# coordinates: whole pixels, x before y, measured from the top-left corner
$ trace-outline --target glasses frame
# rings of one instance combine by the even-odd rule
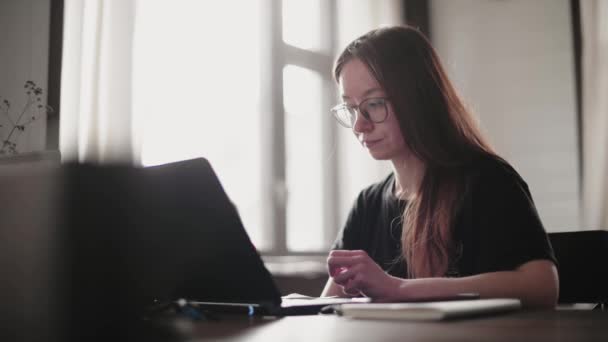
[[[376,124],[384,122],[388,117],[389,113],[387,103],[389,98],[385,97],[371,97],[364,100],[357,105],[353,106],[343,103],[337,105],[330,109],[330,111],[334,117],[337,122],[342,126],[346,128],[352,128],[357,118],[357,114],[362,116],[368,121]],[[370,100],[382,100],[385,112],[384,118],[376,121],[372,120],[368,112],[359,109]],[[344,110],[350,112],[349,108],[355,111],[355,118],[349,126],[340,118],[339,111]]]

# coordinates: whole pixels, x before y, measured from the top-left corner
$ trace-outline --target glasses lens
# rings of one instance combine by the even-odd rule
[[[386,119],[387,115],[387,111],[385,101],[385,99],[377,98],[373,98],[367,100],[361,104],[361,109],[366,115],[369,120],[375,123],[381,123]]]
[[[338,123],[345,127],[349,128],[352,127],[352,122],[354,117],[355,116],[351,114],[351,110],[346,106],[345,105],[341,105],[341,106],[336,107],[331,110]]]

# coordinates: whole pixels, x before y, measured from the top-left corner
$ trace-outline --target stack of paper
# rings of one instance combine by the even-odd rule
[[[519,299],[479,299],[475,300],[468,300],[446,301],[422,303],[380,303],[358,304],[343,304],[335,308],[337,313],[350,318],[369,319],[421,320],[429,320],[433,321],[484,315],[520,309],[522,304]]]

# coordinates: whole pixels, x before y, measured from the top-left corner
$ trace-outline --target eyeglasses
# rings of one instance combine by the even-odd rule
[[[340,104],[332,108],[331,112],[339,124],[347,128],[352,128],[356,120],[358,111],[366,120],[375,123],[380,123],[386,120],[388,116],[387,103],[387,98],[368,98],[360,103],[358,106],[352,106],[345,103]]]

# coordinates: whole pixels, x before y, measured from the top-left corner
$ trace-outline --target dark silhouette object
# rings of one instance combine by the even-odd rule
[[[559,303],[597,303],[596,309],[608,310],[608,231],[598,231],[583,231],[552,233],[548,234],[559,264],[558,268],[560,281]]]

